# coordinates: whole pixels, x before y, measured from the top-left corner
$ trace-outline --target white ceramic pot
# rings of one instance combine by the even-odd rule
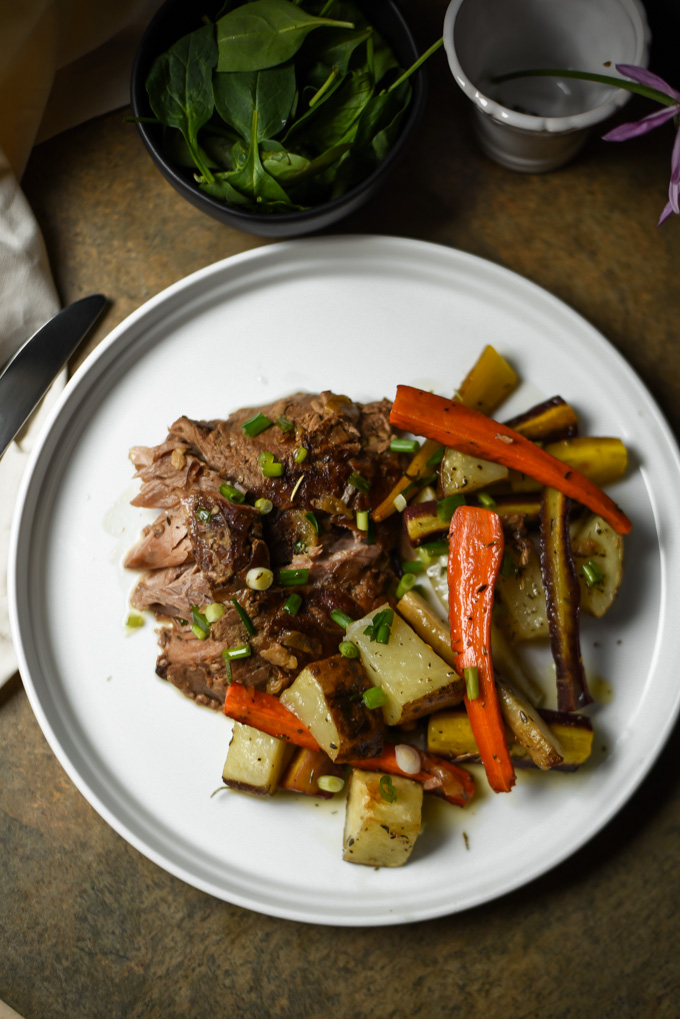
[[[514,71],[538,68],[578,70],[617,76],[615,65],[623,63],[647,67],[650,34],[644,9],[638,0],[452,0],[446,12],[443,31],[444,43],[453,77],[473,104],[475,130],[482,149],[499,164],[522,172],[545,172],[563,165],[577,153],[591,129],[615,113],[631,96],[627,91],[596,83],[567,78],[527,77],[494,84],[493,78]]]

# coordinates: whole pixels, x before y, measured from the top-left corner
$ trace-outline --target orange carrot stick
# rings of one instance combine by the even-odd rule
[[[235,720],[298,746],[318,751],[319,745],[309,731],[291,711],[284,706],[276,696],[232,682],[227,689],[224,706],[225,714]],[[474,779],[465,769],[439,757],[419,751],[421,760],[421,770],[414,775],[402,771],[397,764],[395,747],[387,744],[382,753],[377,757],[349,762],[356,767],[407,777],[420,782],[430,791],[459,806],[465,806],[474,796]]]
[[[632,526],[631,521],[600,487],[575,468],[571,468],[514,430],[463,404],[409,386],[398,386],[389,421],[396,427],[421,435],[467,454],[496,462],[530,476],[544,485],[557,489],[590,509],[605,519],[618,533],[627,534]]]
[[[491,629],[494,588],[503,557],[504,541],[502,522],[498,514],[478,507],[462,506],[456,509],[451,520],[449,535],[448,583],[452,649],[456,654],[456,669],[463,677],[467,668],[477,668],[478,696],[465,696],[465,705],[491,788],[498,792],[509,792],[515,781],[514,769],[506,741],[505,730],[496,692],[491,654]]]

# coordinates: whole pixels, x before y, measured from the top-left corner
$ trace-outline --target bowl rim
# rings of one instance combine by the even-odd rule
[[[565,133],[589,128],[607,118],[620,108],[630,99],[631,93],[624,89],[616,89],[608,100],[582,113],[559,117],[537,116],[512,110],[483,93],[468,77],[459,60],[454,41],[455,22],[461,7],[467,0],[450,0],[444,19],[443,34],[444,46],[451,72],[457,84],[480,112],[503,124],[529,132]],[[645,10],[639,0],[616,0],[635,25],[637,39],[637,48],[633,59],[626,62],[647,67],[651,34]]]
[[[149,154],[160,171],[182,196],[203,211],[213,210],[216,219],[231,221],[233,225],[273,224],[282,228],[322,219],[326,222],[332,222],[334,213],[358,203],[362,197],[376,188],[382,177],[399,157],[424,112],[427,90],[427,75],[422,65],[411,77],[412,99],[401,132],[388,153],[369,175],[340,196],[309,208],[280,213],[261,213],[232,206],[199,190],[177,166],[167,159],[156,142],[150,127],[156,127],[138,120],[135,125]],[[158,9],[142,34],[133,61],[130,78],[130,102],[134,118],[148,116],[148,110],[141,105],[146,95],[144,67],[149,61],[147,49],[159,24],[163,20],[167,6],[176,0],[166,0]],[[388,10],[400,27],[416,59],[419,54],[415,37],[407,21],[394,0],[381,0],[381,7]],[[360,6],[363,0],[354,0]]]

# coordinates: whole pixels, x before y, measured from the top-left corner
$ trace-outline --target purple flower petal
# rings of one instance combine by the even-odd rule
[[[676,116],[680,111],[680,106],[672,106],[659,109],[635,122],[630,122],[617,126],[603,136],[603,140],[614,141],[622,141],[645,134]]]
[[[636,65],[616,64],[616,70],[620,73],[638,83],[663,92],[673,99],[680,101],[680,94],[671,86],[656,74]]]
[[[672,207],[669,201],[664,208],[660,217],[658,221],[657,226],[661,226],[663,222],[664,222],[669,218],[673,211]]]

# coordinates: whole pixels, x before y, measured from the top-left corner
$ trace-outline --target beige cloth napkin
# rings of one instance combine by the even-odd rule
[[[21,189],[20,182],[33,145],[92,117],[128,104],[130,68],[140,35],[162,0],[0,0],[0,369],[26,339],[59,310],[60,306],[38,224]],[[57,380],[36,415],[0,461],[0,686],[15,673],[17,665],[9,628],[7,588],[7,563],[11,523],[20,482],[28,459],[50,407],[65,384],[65,374]]]

